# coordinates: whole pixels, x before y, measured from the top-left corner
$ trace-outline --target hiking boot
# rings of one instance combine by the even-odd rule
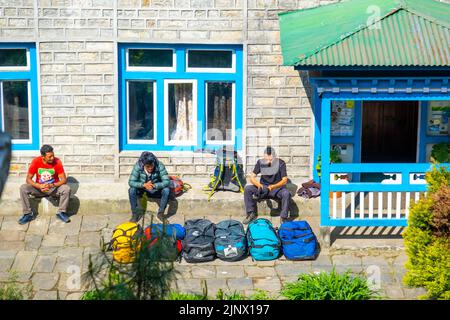
[[[135,223],[139,223],[138,222],[142,217],[142,215],[134,213],[133,213],[131,218],[130,218],[129,222]]]
[[[158,212],[157,214],[157,218],[162,222],[164,222],[165,219],[164,214],[163,212]]]
[[[32,212],[24,214],[19,220],[18,223],[21,225],[23,225],[30,222],[35,219],[37,215]]]
[[[63,222],[66,223],[70,222],[70,219],[68,215],[64,212],[60,212],[55,215]]]
[[[249,213],[251,214],[247,215],[248,216],[244,219],[243,224],[248,224],[257,218],[257,215],[254,213]]]

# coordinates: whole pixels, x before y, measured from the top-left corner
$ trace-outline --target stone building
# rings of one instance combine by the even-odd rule
[[[14,145],[12,177],[23,176],[32,157],[36,155],[39,145],[46,143],[54,146],[57,154],[63,161],[68,174],[79,179],[115,181],[127,175],[141,150],[152,150],[167,163],[170,173],[179,174],[187,178],[192,176],[207,177],[213,171],[214,157],[198,151],[204,142],[201,138],[186,151],[150,145],[131,147],[121,144],[122,134],[119,123],[126,120],[121,118],[121,94],[120,45],[127,44],[138,47],[142,44],[169,48],[184,43],[186,49],[201,45],[214,49],[227,48],[232,45],[243,53],[237,68],[243,70],[235,90],[238,97],[236,115],[243,118],[238,127],[233,128],[241,132],[235,142],[249,169],[262,148],[256,148],[250,137],[256,134],[263,140],[278,135],[278,153],[287,162],[289,175],[300,180],[311,175],[311,110],[308,98],[309,84],[301,81],[298,73],[290,67],[283,67],[279,41],[278,12],[315,6],[328,1],[304,1],[180,0],[13,0],[0,2],[0,39],[2,48],[26,46],[32,54],[29,62],[31,69],[31,110],[30,119],[33,140],[26,144],[19,142]],[[164,131],[157,131],[157,140],[163,140]]]

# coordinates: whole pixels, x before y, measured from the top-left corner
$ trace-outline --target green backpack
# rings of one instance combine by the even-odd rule
[[[208,202],[214,194],[214,193],[221,190],[223,191],[244,192],[244,187],[246,183],[246,180],[242,164],[238,162],[238,158],[237,151],[227,152],[225,147],[216,151],[216,167],[208,185],[203,190],[208,193]]]

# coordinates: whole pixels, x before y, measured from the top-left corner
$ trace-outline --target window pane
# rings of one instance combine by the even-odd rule
[[[27,66],[26,49],[0,49],[0,67],[11,66]]]
[[[173,50],[169,49],[129,49],[129,66],[146,67],[173,67]]]
[[[212,82],[207,84],[207,91],[208,95],[207,99],[207,140],[215,140],[219,141],[224,140],[229,141],[233,139],[232,134],[232,121],[233,117],[232,98],[232,83],[222,82]]]
[[[213,50],[207,51],[193,50],[189,50],[188,55],[188,67],[191,68],[232,68],[232,51],[223,51]]]
[[[154,94],[153,90],[154,86],[152,81],[128,81],[129,91],[129,117],[128,121],[129,131],[129,140],[152,140],[155,138],[154,133]]]
[[[168,100],[169,126],[169,141],[194,141],[194,128],[193,83],[170,83],[168,86],[169,102]]]
[[[30,139],[28,93],[28,85],[27,81],[3,81],[3,110],[5,131],[11,135],[13,139]]]

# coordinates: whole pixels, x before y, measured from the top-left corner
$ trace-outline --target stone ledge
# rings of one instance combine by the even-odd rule
[[[69,183],[72,193],[68,212],[72,214],[83,215],[98,215],[116,213],[130,213],[128,194],[128,186],[126,182],[100,182],[96,183],[92,182]],[[187,216],[229,215],[244,215],[244,208],[243,193],[217,191],[208,203],[207,194],[202,189],[204,184],[193,184],[192,189],[176,199],[177,204],[173,202],[169,203],[169,212],[178,212]],[[19,189],[22,182],[12,181],[7,183],[0,202],[0,216],[13,215],[20,215],[22,210],[19,195]],[[292,202],[298,207],[293,210],[302,216],[319,216],[320,208],[320,199],[307,200],[295,195]],[[46,199],[38,200],[33,200],[35,208],[43,216],[56,214],[57,208]],[[269,207],[267,201],[263,201],[258,204],[259,215],[277,215],[277,210]],[[151,211],[157,211],[157,202],[150,200],[147,209]],[[272,207],[278,208],[275,201],[269,201]]]

